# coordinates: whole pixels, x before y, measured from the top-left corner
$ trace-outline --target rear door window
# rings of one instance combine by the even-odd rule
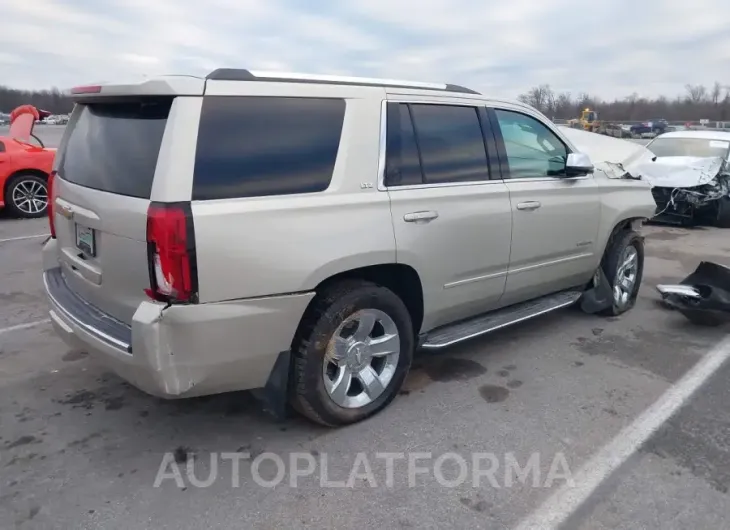
[[[58,174],[63,179],[81,186],[130,197],[149,198],[162,140],[172,102],[171,97],[160,100],[154,99],[142,101],[88,104],[83,106],[78,119],[70,131],[66,146],[59,155]]]
[[[420,151],[425,183],[442,183],[472,182],[489,180],[487,153],[477,108],[468,106],[420,104],[409,104]]]
[[[208,200],[320,192],[326,190],[330,184],[339,147],[346,105],[343,99],[294,98],[288,97],[241,97],[209,96],[204,98],[199,129],[192,194],[194,200]]]
[[[410,112],[407,104],[389,103],[387,109],[387,151],[385,182],[387,186],[417,185],[423,183],[423,177],[419,153]]]

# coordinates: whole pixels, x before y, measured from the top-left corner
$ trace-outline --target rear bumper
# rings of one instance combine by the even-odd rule
[[[135,313],[131,325],[117,321],[81,299],[68,288],[58,267],[44,270],[44,280],[53,326],[62,339],[71,346],[88,353],[121,377],[149,394],[165,398],[186,397],[265,387],[280,353],[288,350],[301,318],[314,293],[310,293],[208,304],[169,306],[154,302],[142,302]],[[55,246],[55,240],[50,240],[46,246]]]

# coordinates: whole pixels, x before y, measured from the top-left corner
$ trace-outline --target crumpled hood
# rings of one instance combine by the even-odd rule
[[[625,178],[628,174],[632,177],[637,179],[641,176],[635,171],[636,165],[650,163],[656,156],[644,146],[632,141],[602,135],[582,130],[563,126],[559,126],[564,135],[572,142],[579,151],[588,155],[596,168],[602,171],[610,178]]]
[[[707,184],[713,181],[720,173],[725,162],[722,157],[659,157],[652,161],[640,161],[630,165],[629,171],[638,173],[653,186],[673,188],[682,188],[693,187]]]
[[[717,157],[657,157],[644,146],[632,141],[605,136],[590,132],[560,126],[562,132],[580,151],[589,155],[595,167],[603,172],[610,178],[624,178],[628,176],[647,181],[654,187],[685,188],[704,185],[712,182],[723,170],[724,159]]]

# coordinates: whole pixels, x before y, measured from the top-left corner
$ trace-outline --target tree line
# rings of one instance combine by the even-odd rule
[[[634,93],[621,99],[607,101],[585,93],[574,95],[569,92],[556,92],[547,84],[539,85],[518,96],[519,100],[536,108],[552,119],[569,119],[579,117],[582,110],[588,108],[598,111],[600,120],[619,121],[640,121],[661,118],[671,121],[697,121],[701,119],[708,119],[714,121],[730,121],[730,86],[717,82],[710,88],[703,85],[686,85],[684,94],[678,96],[673,99],[663,96],[656,98],[647,98]],[[21,90],[0,86],[0,112],[8,113],[18,106],[25,104],[30,104],[54,114],[65,114],[71,112],[74,104],[61,91],[55,88],[39,91]]]
[[[519,100],[536,108],[552,119],[570,119],[580,117],[581,111],[587,108],[598,111],[599,120],[614,121],[645,121],[653,119],[665,119],[669,121],[694,122],[704,119],[715,121],[730,121],[730,86],[716,81],[711,88],[701,85],[685,85],[685,93],[671,99],[665,96],[654,98],[643,97],[636,93],[609,102],[585,93],[574,95],[569,92],[556,92],[547,84],[540,85],[518,96]]]
[[[37,108],[51,112],[53,114],[65,114],[70,113],[73,107],[71,100],[67,97],[57,88],[53,88],[49,90],[34,91],[14,89],[0,85],[0,112],[9,113],[16,107],[27,104],[31,104]]]

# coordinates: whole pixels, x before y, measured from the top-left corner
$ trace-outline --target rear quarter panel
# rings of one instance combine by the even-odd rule
[[[349,92],[346,88],[342,94],[347,104],[339,150],[330,187],[325,191],[317,193],[192,202],[195,230],[200,302],[209,302],[308,291],[332,275],[363,266],[395,262],[396,254],[388,194],[377,190],[380,123],[380,105],[385,96],[382,89],[359,90]],[[281,95],[290,95],[285,92],[294,89],[300,97],[312,89],[312,95],[321,95],[322,88],[296,86],[290,87],[280,86]]]

